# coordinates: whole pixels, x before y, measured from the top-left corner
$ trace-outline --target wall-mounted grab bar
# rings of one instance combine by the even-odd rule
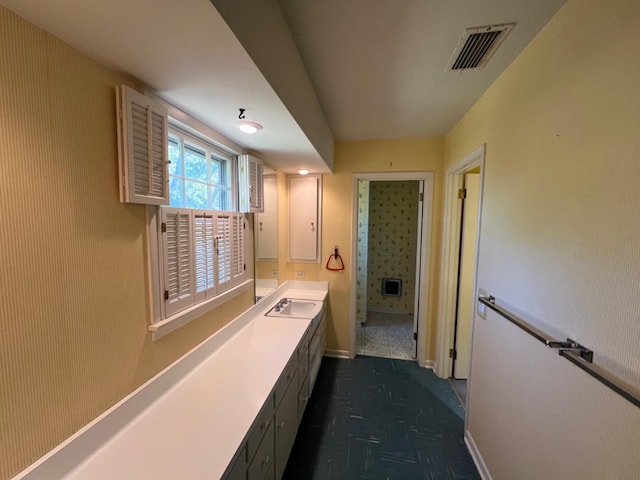
[[[640,391],[632,387],[602,368],[593,364],[593,352],[580,344],[570,339],[563,342],[557,340],[538,329],[505,308],[497,305],[493,296],[480,296],[477,300],[485,305],[547,346],[559,350],[559,354],[605,385],[638,407],[640,407]]]

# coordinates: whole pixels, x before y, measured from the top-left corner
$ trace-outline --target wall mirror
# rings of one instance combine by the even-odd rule
[[[260,299],[278,286],[279,269],[278,264],[278,179],[275,171],[265,167],[264,172],[264,212],[254,214],[255,250],[256,299]]]

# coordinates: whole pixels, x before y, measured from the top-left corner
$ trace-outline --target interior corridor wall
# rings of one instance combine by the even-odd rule
[[[135,81],[108,70],[57,39],[0,7],[0,202],[2,206],[2,225],[0,229],[0,406],[0,478],[7,479],[16,474],[253,304],[252,290],[153,343],[148,328],[146,227],[145,206],[119,203],[114,85],[125,83],[135,87]]]
[[[571,337],[595,351],[595,363],[609,369],[624,380],[640,389],[640,243],[640,89],[640,64],[636,58],[640,47],[640,4],[635,0],[570,0],[446,137],[445,156],[446,168],[486,142],[486,162],[477,285],[556,338]],[[640,478],[640,410],[491,312],[486,320],[475,317],[467,430],[494,479],[585,478]],[[536,362],[538,349],[547,361]]]
[[[425,300],[427,307],[427,336],[426,357],[431,360],[435,358],[437,301],[442,210],[442,195],[444,138],[420,138],[415,139],[380,140],[336,142],[334,174],[323,175],[322,244],[322,263],[333,253],[333,246],[338,245],[347,269],[342,272],[330,272],[324,269],[324,263],[318,264],[314,279],[329,281],[329,306],[327,340],[327,349],[346,353],[349,348],[349,325],[351,280],[350,261],[355,252],[351,251],[352,237],[356,232],[352,231],[353,173],[390,172],[434,172],[434,184],[430,266],[430,296]],[[309,268],[309,264],[294,267]]]

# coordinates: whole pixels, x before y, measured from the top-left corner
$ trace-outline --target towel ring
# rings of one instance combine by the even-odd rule
[[[338,248],[336,245],[334,248],[334,253],[330,255],[326,263],[326,267],[325,268],[330,271],[342,271],[346,268],[345,267],[343,260],[341,256],[338,252]],[[333,258],[335,262],[339,262],[339,267],[331,267],[330,265]]]

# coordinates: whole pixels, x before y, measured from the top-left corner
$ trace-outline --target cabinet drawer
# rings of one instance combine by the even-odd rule
[[[247,459],[251,461],[259,447],[260,443],[265,435],[272,426],[273,422],[274,410],[275,412],[273,397],[269,395],[269,397],[253,424],[247,440]]]
[[[298,366],[298,389],[300,386],[305,380],[307,378],[309,366],[308,359],[304,359],[306,360],[304,362],[300,362]]]
[[[268,480],[275,479],[275,463],[274,459],[275,455],[275,444],[274,427],[273,422],[271,422],[257,451],[254,458],[250,463],[247,472],[247,476],[248,480]]]
[[[276,408],[277,408],[285,394],[287,389],[289,385],[296,381],[298,365],[296,355],[293,355],[291,359],[285,368],[281,376],[276,385],[275,392],[275,404]]]

